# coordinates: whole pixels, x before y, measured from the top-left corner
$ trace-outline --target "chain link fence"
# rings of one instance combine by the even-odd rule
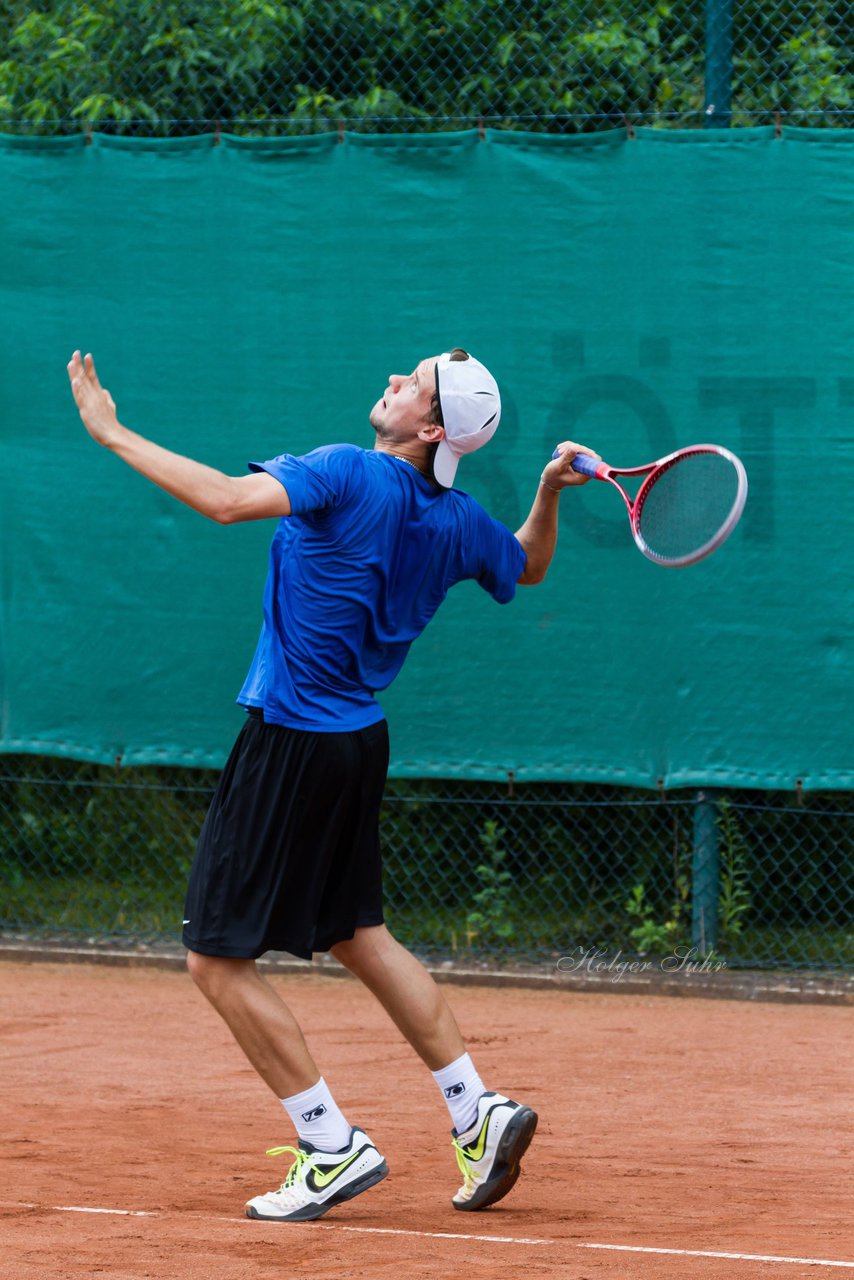
[[[408,131],[492,127],[574,132],[640,125],[690,128],[784,124],[854,126],[854,6],[840,3],[743,3],[709,0],[704,4],[423,0],[297,0],[289,5],[257,0],[89,0],[89,4],[0,0],[0,131],[28,135],[104,131],[156,137],[207,132],[282,134],[348,129]],[[733,966],[849,968],[854,960],[854,803],[849,796],[733,793],[652,795],[612,787],[390,782],[384,812],[388,919],[402,940],[430,958],[505,957],[543,960],[598,946],[631,954],[665,954],[682,945],[719,953]],[[0,931],[12,935],[154,943],[178,938],[185,879],[214,780],[210,774],[178,770],[121,770],[33,757],[0,757]]]
[[[854,967],[854,808],[847,794],[715,793],[650,794],[603,786],[390,780],[382,823],[388,925],[406,945],[430,960],[548,963],[601,949],[613,956],[664,956],[692,946],[700,957],[713,954],[731,967],[843,969]],[[10,756],[0,760],[0,938],[155,945],[179,940],[185,882],[216,774],[180,769],[119,769],[44,758]]]
[[[842,126],[854,124],[854,9],[849,3],[707,0],[705,4],[518,0],[446,0],[441,4],[414,0],[297,0],[289,4],[257,0],[95,0],[38,5],[26,0],[0,2],[0,129],[7,132],[60,133],[92,129],[157,136],[223,130],[235,133],[295,133],[338,128],[378,130],[458,129],[477,125],[570,132],[629,125],[694,127],[783,123]]]

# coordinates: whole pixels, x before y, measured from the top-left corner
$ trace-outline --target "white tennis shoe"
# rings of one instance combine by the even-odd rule
[[[274,1221],[303,1222],[319,1218],[336,1205],[352,1198],[384,1179],[389,1172],[386,1161],[361,1129],[355,1127],[351,1132],[349,1144],[339,1152],[329,1153],[321,1151],[302,1141],[297,1148],[288,1146],[270,1149],[266,1154],[273,1156],[291,1153],[295,1158],[283,1183],[278,1189],[251,1199],[246,1205],[246,1217]]]
[[[479,1100],[477,1118],[472,1128],[462,1135],[452,1129],[452,1142],[464,1184],[452,1199],[455,1209],[471,1211],[486,1208],[505,1197],[519,1179],[521,1159],[530,1144],[537,1126],[538,1116],[533,1110],[494,1092],[485,1092]]]

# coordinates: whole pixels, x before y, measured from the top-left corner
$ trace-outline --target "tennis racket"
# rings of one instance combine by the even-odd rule
[[[639,550],[653,562],[666,567],[682,567],[693,564],[709,555],[725,541],[737,525],[745,504],[748,486],[745,469],[739,458],[727,449],[713,444],[698,444],[681,449],[645,466],[625,469],[615,468],[584,453],[577,454],[570,465],[574,471],[611,483],[622,496],[628,512],[632,535]],[[634,500],[624,489],[616,477],[645,476]],[[561,456],[557,449],[552,458]]]

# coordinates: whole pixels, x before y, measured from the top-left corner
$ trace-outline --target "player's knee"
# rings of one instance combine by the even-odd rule
[[[397,946],[385,925],[358,928],[352,938],[339,943],[331,948],[332,953],[339,962],[356,974],[364,970],[383,957],[390,947]]]
[[[333,945],[330,949],[331,954],[345,967],[352,970],[357,961],[359,948],[354,945],[355,939],[349,939]]]
[[[205,976],[208,969],[208,963],[209,958],[193,951],[189,950],[187,954],[186,962],[188,971],[191,977],[198,987],[203,987],[205,980]]]
[[[194,982],[208,998],[214,999],[224,983],[230,978],[230,963],[226,958],[201,954],[189,950],[187,956],[187,968]]]

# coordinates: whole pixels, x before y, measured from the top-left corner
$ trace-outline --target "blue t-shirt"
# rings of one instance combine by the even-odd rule
[[[280,520],[271,546],[269,571],[265,588],[263,626],[253,662],[237,702],[263,709],[266,721],[305,730],[338,731],[364,728],[384,718],[373,694],[387,687],[399,672],[411,645],[436,612],[451,586],[464,579],[474,579],[500,603],[510,602],[527,559],[517,539],[463,491],[437,489],[410,464],[385,454],[348,445],[322,446],[303,457],[284,455],[249,468],[265,471],[281,482],[289,495],[292,514]]]

